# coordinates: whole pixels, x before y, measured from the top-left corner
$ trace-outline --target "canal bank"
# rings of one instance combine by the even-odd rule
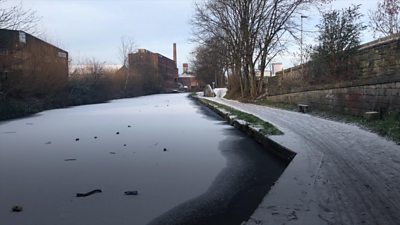
[[[313,225],[334,224],[386,224],[397,225],[400,218],[400,178],[396,175],[400,170],[400,147],[393,142],[353,125],[328,120],[305,114],[256,105],[237,102],[217,97],[206,99],[252,114],[269,122],[285,133],[280,136],[269,137],[281,145],[296,152],[296,155],[279,179],[264,198],[249,220],[245,224],[252,225],[287,224],[309,224]]]
[[[248,121],[239,119],[237,116],[233,115],[230,111],[223,108],[215,102],[202,98],[197,97],[195,96],[191,96],[215,112],[228,122],[232,126],[238,129],[253,139],[264,147],[264,149],[280,158],[285,162],[289,164],[294,157],[297,156],[295,152],[277,143],[273,139],[269,138],[270,134],[266,134],[262,132],[262,128]],[[276,135],[283,135],[283,133],[275,134]]]

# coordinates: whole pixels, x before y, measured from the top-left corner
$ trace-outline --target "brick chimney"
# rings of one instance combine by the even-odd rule
[[[183,63],[183,73],[188,73],[188,63]]]
[[[176,66],[177,64],[177,56],[176,43],[173,43],[173,59],[175,63]]]

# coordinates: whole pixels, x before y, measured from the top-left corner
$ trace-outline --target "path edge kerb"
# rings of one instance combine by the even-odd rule
[[[296,155],[297,153],[285,147],[271,139],[266,135],[262,134],[259,130],[253,127],[246,122],[236,119],[236,117],[232,116],[228,113],[222,110],[216,106],[208,103],[208,101],[202,101],[201,102],[202,98],[195,96],[190,96],[198,102],[207,107],[216,113],[229,123],[232,126],[241,131],[250,137],[263,146],[264,149],[276,156],[282,160],[286,163],[289,164]]]

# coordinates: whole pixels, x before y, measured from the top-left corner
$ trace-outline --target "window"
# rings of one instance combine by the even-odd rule
[[[67,56],[68,55],[64,52],[58,52],[58,56],[61,58],[66,58]]]
[[[22,43],[26,43],[26,34],[25,33],[21,31],[20,33],[19,31],[19,41]]]

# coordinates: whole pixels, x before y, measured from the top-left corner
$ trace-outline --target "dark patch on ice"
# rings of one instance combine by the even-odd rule
[[[74,158],[70,158],[68,159],[64,159],[64,161],[74,161],[78,160]]]

